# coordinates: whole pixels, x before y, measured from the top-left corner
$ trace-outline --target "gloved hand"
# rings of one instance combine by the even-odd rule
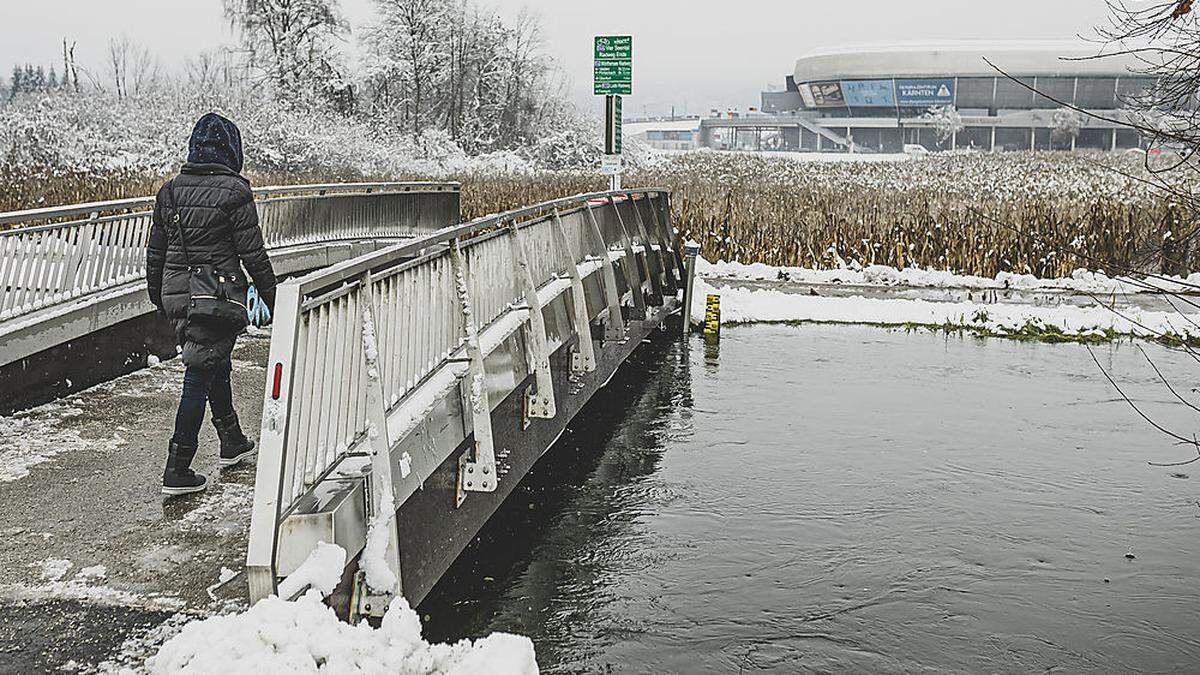
[[[273,314],[275,295],[274,289],[260,293],[252,284],[248,289],[247,296],[248,318],[250,323],[258,327],[263,327],[269,325],[273,318]]]

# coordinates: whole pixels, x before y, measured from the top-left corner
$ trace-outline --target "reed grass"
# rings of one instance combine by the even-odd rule
[[[1082,267],[1118,270],[1128,266],[1180,274],[1195,271],[1200,262],[1184,236],[1191,228],[1188,210],[1142,182],[1136,166],[1115,164],[1115,158],[1051,153],[940,155],[908,162],[804,162],[767,156],[700,152],[664,159],[625,176],[624,184],[671,189],[673,222],[683,238],[696,240],[707,258],[817,268],[856,264],[932,268],[991,277],[1002,271],[1061,278]],[[165,177],[118,171],[102,175],[66,172],[18,173],[0,167],[0,211],[149,195]],[[571,194],[605,189],[606,179],[591,172],[539,172],[531,173],[472,173],[443,177],[462,182],[462,217],[468,219]],[[315,172],[306,174],[250,174],[255,185],[354,180],[416,180],[422,176],[346,176]]]

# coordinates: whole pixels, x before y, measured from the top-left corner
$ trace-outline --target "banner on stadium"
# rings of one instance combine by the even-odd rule
[[[813,107],[841,107],[846,105],[840,82],[821,82],[817,83],[812,83],[808,85],[813,103]]]
[[[873,80],[841,81],[841,88],[846,104],[853,107],[894,107],[896,103],[894,80]]]
[[[949,77],[942,79],[928,79],[896,80],[895,85],[896,100],[900,106],[931,106],[952,104],[954,100],[955,81]]]

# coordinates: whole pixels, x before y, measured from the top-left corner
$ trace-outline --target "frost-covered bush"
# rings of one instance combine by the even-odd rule
[[[386,118],[345,115],[317,105],[286,104],[256,93],[190,94],[176,89],[123,98],[102,94],[85,95],[55,94],[22,96],[0,108],[0,171],[30,175],[48,175],[75,172],[98,174],[121,172],[157,176],[173,172],[186,157],[188,135],[195,120],[206,111],[217,111],[236,121],[243,132],[247,172],[261,174],[327,175],[333,178],[435,176],[466,171],[528,171],[546,161],[556,168],[570,168],[571,161],[592,163],[585,149],[593,139],[578,140],[571,152],[543,151],[538,147],[470,156],[446,132],[431,128],[415,140]],[[580,132],[578,126],[554,136],[558,145],[569,146],[566,137]]]

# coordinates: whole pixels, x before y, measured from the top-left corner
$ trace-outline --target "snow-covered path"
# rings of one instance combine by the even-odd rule
[[[217,471],[215,432],[206,421],[195,467],[210,478],[206,493],[164,501],[157,490],[182,380],[182,364],[176,359],[139,371],[47,405],[0,419],[0,499],[5,512],[0,550],[0,654],[20,672],[52,670],[70,662],[83,665],[105,659],[129,637],[135,638],[178,611],[205,613],[245,604],[245,579],[230,575],[243,567],[254,476],[253,464]],[[243,336],[234,355],[233,388],[243,426],[252,432],[258,428],[268,340]]]

